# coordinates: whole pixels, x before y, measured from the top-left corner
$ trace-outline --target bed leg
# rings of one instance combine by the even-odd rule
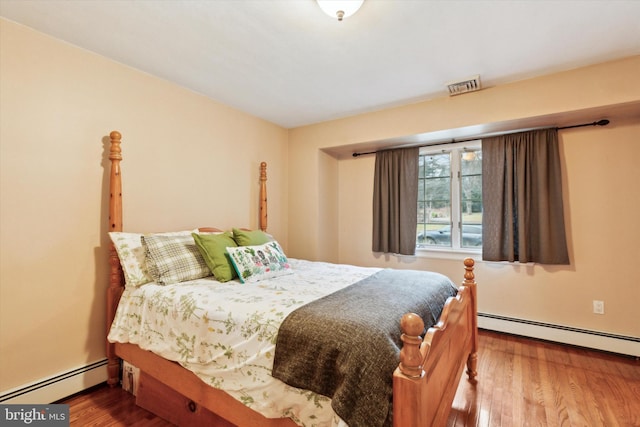
[[[116,357],[109,357],[107,364],[107,370],[108,376],[107,383],[110,387],[114,387],[120,384],[120,359]]]
[[[477,378],[477,368],[478,356],[477,352],[473,352],[469,354],[467,361],[467,370],[466,372],[468,376],[469,381],[475,384],[477,381],[476,376]]]

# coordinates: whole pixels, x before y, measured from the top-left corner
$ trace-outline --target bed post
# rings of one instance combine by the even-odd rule
[[[464,260],[465,272],[463,285],[469,288],[471,292],[471,305],[472,313],[471,317],[472,323],[471,351],[468,357],[467,364],[467,370],[466,372],[470,381],[475,382],[477,374],[478,350],[478,327],[477,304],[477,286],[475,280],[474,267],[475,261],[471,258],[467,258]]]
[[[259,207],[260,214],[259,219],[259,229],[266,233],[267,227],[267,198],[266,185],[267,177],[266,172],[267,162],[261,162],[260,167],[260,184]]]
[[[399,366],[402,373],[406,376],[412,378],[421,378],[424,374],[422,362],[423,357],[420,348],[423,341],[421,334],[423,334],[425,326],[423,319],[418,315],[414,313],[406,313],[401,320],[401,328],[403,332],[401,339],[403,343],[402,349],[400,353],[400,359]]]
[[[393,427],[437,427],[446,425],[457,388],[466,365],[470,381],[475,382],[478,351],[476,286],[473,270],[475,261],[468,257],[464,262],[464,280],[455,297],[450,297],[445,304],[439,322],[429,329],[423,337],[424,323],[419,315],[412,313],[404,314],[401,324],[403,346],[400,351],[400,362],[393,375]]]
[[[108,230],[116,232],[122,231],[123,227],[122,220],[122,191],[120,165],[122,159],[121,150],[121,134],[115,130],[110,133],[110,149],[109,158],[111,162],[110,179],[109,222]],[[107,334],[115,316],[117,305],[123,290],[123,274],[119,259],[113,243],[109,243],[109,260],[110,266],[109,285],[107,293]],[[107,342],[106,354],[107,358],[108,384],[113,387],[119,383],[120,369],[120,361],[115,352],[115,344]]]

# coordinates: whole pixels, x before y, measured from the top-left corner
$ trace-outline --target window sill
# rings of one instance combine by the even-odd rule
[[[457,260],[468,257],[473,258],[476,262],[481,261],[482,255],[482,249],[449,249],[427,248],[416,248],[415,256],[419,258],[442,259]]]

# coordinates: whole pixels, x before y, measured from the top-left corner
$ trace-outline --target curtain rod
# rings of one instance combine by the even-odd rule
[[[601,119],[601,120],[589,123],[584,123],[580,124],[561,127],[555,127],[556,130],[562,130],[566,129],[582,127],[591,126],[606,126],[611,122],[607,119]],[[471,138],[459,140],[453,139],[451,141],[433,144],[427,144],[412,146],[415,147],[438,146],[442,145],[446,145],[454,143],[474,141],[483,138],[481,137],[474,137],[476,138]],[[360,153],[355,152],[351,155],[354,157],[358,157],[364,155],[375,154],[379,151],[389,150],[387,149],[373,151]],[[525,130],[516,130],[511,132],[500,133],[492,136],[496,136],[503,135],[520,132]],[[552,127],[547,129],[553,129]]]

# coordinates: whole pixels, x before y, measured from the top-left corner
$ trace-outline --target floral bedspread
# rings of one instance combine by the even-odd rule
[[[331,408],[330,399],[312,392],[291,387],[271,376],[278,328],[286,316],[299,307],[368,277],[381,269],[289,259],[295,273],[258,282],[242,284],[238,281],[221,283],[209,278],[163,286],[152,283],[125,289],[108,336],[109,341],[136,344],[165,358],[178,362],[211,386],[222,389],[247,406],[269,418],[290,417],[299,425],[307,427],[336,426],[344,424]]]

